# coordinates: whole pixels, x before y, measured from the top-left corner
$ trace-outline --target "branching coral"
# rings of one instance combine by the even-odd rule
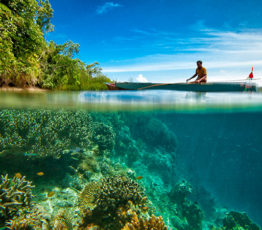
[[[7,227],[11,230],[43,230],[41,229],[47,230],[51,229],[49,217],[47,217],[43,211],[43,210],[36,208],[32,209],[34,210],[23,210],[23,212],[18,216],[11,220],[7,223]]]
[[[131,222],[126,224],[122,230],[152,230],[150,229],[159,230],[167,230],[167,228],[165,225],[161,216],[159,217],[155,217],[153,214],[149,219],[143,218],[138,218],[137,215],[134,215]]]
[[[92,123],[92,120],[88,113],[84,111],[68,111],[60,110],[56,111],[48,110],[0,110],[0,151],[9,151],[16,150],[16,152],[25,153],[29,156],[40,156],[42,157],[51,156],[55,158],[60,158],[63,150],[76,147],[83,148],[89,146],[92,133],[91,127]]]
[[[73,228],[71,221],[70,223],[70,218],[68,214],[65,210],[63,210],[59,212],[56,216],[52,222],[52,229],[55,230],[72,230]]]
[[[83,221],[82,226],[86,227],[91,224],[97,225],[105,229],[121,229],[125,224],[128,219],[127,214],[131,211],[131,207],[137,207],[142,212],[145,205],[147,199],[144,195],[142,188],[135,182],[128,178],[119,176],[120,177],[111,177],[102,179],[98,182],[94,182],[86,186],[86,187],[80,195],[80,204]],[[131,215],[128,216],[131,218]]]
[[[99,149],[100,154],[106,151],[109,152],[114,148],[115,142],[115,133],[112,128],[112,127],[99,122],[92,122],[92,119],[87,111],[69,111],[59,110],[55,111],[49,110],[0,110],[0,151],[16,150],[16,152],[27,153],[27,155],[40,156],[51,156],[59,159],[64,149],[66,149],[90,147],[92,145],[97,145]]]
[[[15,177],[13,179],[9,179],[7,175],[3,176],[3,174],[0,178],[0,220],[6,221],[14,216],[18,210],[22,208],[29,207],[30,205],[31,200],[32,196],[32,188],[33,188],[32,184],[23,177],[19,179]]]
[[[97,155],[96,150],[97,149],[94,149],[90,151],[89,150],[77,153],[73,153],[70,158],[69,156],[68,164],[70,164],[70,168],[74,170],[73,171],[89,181],[97,180],[98,179],[103,177],[107,177],[117,175],[125,175],[128,173],[127,172],[121,164],[117,163],[115,163],[109,158],[104,155],[103,156]],[[70,159],[74,159],[72,160],[70,162]]]

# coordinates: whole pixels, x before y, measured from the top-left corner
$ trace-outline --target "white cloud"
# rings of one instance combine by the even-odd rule
[[[136,79],[137,82],[148,82],[147,78],[146,78],[141,74],[140,73]]]
[[[121,7],[121,5],[117,3],[111,2],[107,2],[97,8],[96,13],[101,15],[102,14],[106,13],[110,10],[114,8]]]
[[[158,71],[179,70],[184,70],[193,69],[195,68],[195,64],[194,60],[199,60],[195,58],[193,61],[184,62],[180,61],[181,62],[173,62],[154,64],[134,65],[130,65],[115,67],[109,67],[102,69],[107,73],[112,73],[131,72]],[[261,60],[235,61],[233,61],[229,62],[225,60],[224,62],[222,61],[209,61],[205,62],[205,66],[207,64],[209,69],[220,68],[241,67],[250,67],[258,65],[261,66],[262,64],[262,58]]]
[[[157,37],[157,44],[160,44],[164,47],[170,47],[169,53],[174,52],[171,55],[158,53],[142,57],[135,58],[131,60],[126,60],[120,61],[115,65],[108,66],[104,68],[104,72],[111,73],[127,73],[134,74],[146,72],[152,81],[152,72],[159,76],[164,75],[160,72],[167,71],[172,71],[173,78],[171,80],[173,81],[175,76],[181,77],[181,73],[191,73],[196,68],[195,61],[200,59],[204,61],[204,66],[207,67],[210,78],[222,79],[226,75],[233,78],[248,76],[251,68],[253,66],[258,77],[262,76],[262,29],[252,30],[249,29],[236,32],[234,31],[223,31],[208,28],[200,30],[189,37],[179,37],[175,34],[170,33],[170,36],[163,36],[164,32],[159,32],[159,37]],[[152,42],[151,47],[157,48],[153,44],[156,44],[156,40],[151,41],[148,39],[142,38],[147,41],[145,46]],[[137,30],[136,32],[147,36],[147,32]],[[168,81],[168,79],[163,79],[163,81]]]

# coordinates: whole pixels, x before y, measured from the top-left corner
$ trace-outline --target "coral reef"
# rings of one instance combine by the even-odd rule
[[[188,194],[189,196],[192,192],[192,186],[187,181],[183,180],[175,185],[171,190],[169,194],[170,200],[172,202],[176,205],[175,213],[175,217],[171,218],[172,223],[177,229],[181,230],[188,229],[201,230],[202,228],[202,224],[204,216],[203,212],[197,203],[192,201],[188,199]]]
[[[127,172],[126,167],[117,162],[113,162],[106,154],[100,155],[97,151],[96,146],[90,150],[85,150],[77,152],[73,152],[70,156],[67,156],[67,161],[70,169],[73,174],[71,175],[78,175],[78,178],[82,180],[82,183],[76,185],[76,188],[81,190],[86,183],[92,181],[100,179],[104,177],[108,177],[118,175],[126,176]],[[72,181],[76,182],[76,180],[72,180],[70,183],[72,186]]]
[[[148,148],[151,149],[158,148],[162,149],[167,152],[171,153],[175,153],[176,152],[177,144],[177,139],[175,135],[163,122],[156,118],[151,116],[145,115],[139,115],[133,118],[136,118],[131,120],[123,114],[123,118],[126,122],[130,128],[131,133],[136,139],[140,139],[147,144]],[[132,125],[129,123],[132,122]]]
[[[141,230],[148,229],[163,230],[167,229],[188,230],[214,229],[219,230],[259,230],[258,226],[253,223],[245,213],[229,212],[225,217],[226,210],[218,214],[216,203],[208,196],[208,192],[200,189],[195,193],[196,185],[192,186],[188,181],[184,180],[177,174],[176,155],[177,142],[175,134],[156,116],[144,114],[132,115],[132,120],[127,113],[91,113],[84,111],[46,110],[0,110],[0,166],[1,172],[17,176],[12,179],[8,179],[7,175],[1,177],[0,186],[0,229],[6,222],[9,229],[40,229],[69,230],[73,229],[130,230],[136,229]],[[32,198],[32,184],[20,175],[25,175],[37,185],[33,193],[37,196]],[[204,215],[204,211],[210,212],[210,216]],[[193,201],[200,201],[201,206]]]
[[[183,180],[182,181],[176,184],[172,189],[169,194],[170,199],[174,200],[177,203],[183,203],[186,199],[192,192],[192,187],[187,181]]]
[[[114,177],[104,178],[97,182],[93,182],[87,185],[83,191],[80,195],[80,202],[81,212],[83,220],[82,222],[82,226],[85,227],[91,224],[97,225],[105,229],[121,229],[125,224],[131,217],[129,213],[135,210],[141,213],[145,210],[147,211],[146,205],[147,199],[141,187],[137,183],[130,179],[125,177],[119,176]]]
[[[240,229],[247,230],[260,230],[260,228],[254,223],[250,220],[246,213],[242,213],[233,211],[230,211],[226,216],[223,221],[223,230],[242,230]]]
[[[97,182],[91,182],[85,186],[83,190],[80,194],[79,197],[80,201],[80,205],[83,213],[84,212],[91,210],[92,211],[96,206],[95,194],[99,191],[100,187],[100,184]]]
[[[51,229],[50,220],[50,216],[44,211],[43,211],[41,207],[35,207],[31,210],[25,210],[17,216],[8,222],[7,225],[8,229],[13,230],[40,230],[44,229],[47,230]]]
[[[185,204],[180,208],[182,208],[181,212],[183,217],[186,218],[188,227],[188,229],[201,230],[202,230],[202,225],[203,219],[204,217],[203,212],[200,207],[197,203],[191,203],[189,202]]]
[[[134,215],[131,222],[126,224],[122,229],[125,230],[148,230],[152,229],[157,230],[167,230],[167,228],[164,223],[162,217],[155,217],[153,214],[149,219],[143,218],[139,218],[135,215]]]
[[[103,210],[107,210],[108,209],[113,210],[117,208],[118,207],[126,205],[129,201],[133,202],[133,204],[137,205],[141,205],[143,206],[146,200],[146,198],[142,189],[137,183],[130,179],[125,177],[110,177],[108,178],[102,179],[100,183],[101,183],[100,192],[95,194],[96,203],[99,208]]]
[[[32,188],[35,186],[32,186],[31,182],[27,181],[25,177],[19,178],[15,177],[11,179],[8,178],[8,175],[2,175],[0,178],[0,224],[12,218],[19,210],[19,209],[23,209],[29,207],[30,207],[31,203],[32,195]]]
[[[92,130],[93,134],[91,140],[97,145],[98,145],[100,151],[104,152],[105,151],[110,152],[113,150],[115,143],[115,134],[111,126],[106,125],[100,122],[94,122],[92,125]]]
[[[57,214],[52,222],[52,229],[57,230],[72,230],[73,228],[73,226],[71,222],[70,223],[70,219],[71,219],[69,215],[65,210],[62,210]]]
[[[0,151],[7,151],[11,152],[14,151],[18,153],[24,154],[29,157],[45,157],[50,156],[56,158],[60,158],[63,150],[77,147],[82,148],[86,147],[90,144],[92,135],[91,125],[92,121],[88,113],[80,111],[66,111],[60,110],[56,111],[48,110],[0,110]]]

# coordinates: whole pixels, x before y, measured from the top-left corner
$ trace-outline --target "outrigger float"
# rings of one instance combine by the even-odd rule
[[[205,92],[238,92],[253,91],[257,91],[257,86],[256,84],[249,81],[247,82],[218,82],[199,84],[177,83],[144,83],[126,82],[106,83],[107,86],[109,90],[170,90],[182,91]]]

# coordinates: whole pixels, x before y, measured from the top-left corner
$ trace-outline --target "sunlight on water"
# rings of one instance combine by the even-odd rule
[[[201,110],[205,110],[216,111],[221,109],[234,110],[250,109],[253,110],[261,110],[262,106],[262,93],[204,93],[152,90],[150,91],[114,91],[84,92],[58,92],[33,94],[9,93],[1,93],[0,96],[1,99],[0,104],[1,107],[28,107],[81,108],[93,110],[152,110],[150,109],[159,110],[196,111]]]

